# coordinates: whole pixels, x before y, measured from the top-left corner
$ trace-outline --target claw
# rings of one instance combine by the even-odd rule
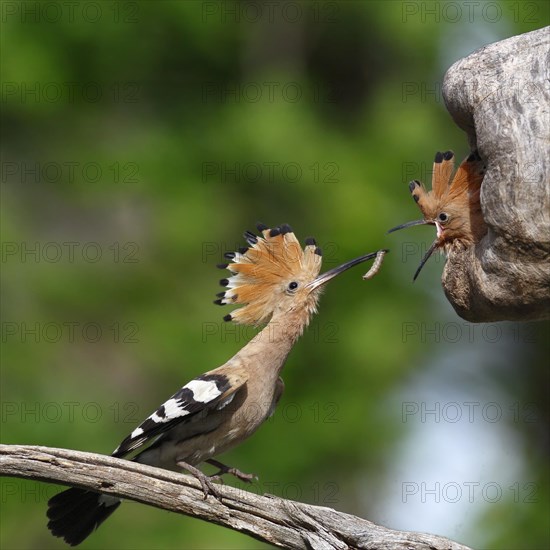
[[[203,474],[200,476],[195,476],[201,484],[202,489],[204,493],[204,499],[205,501],[210,494],[216,499],[221,501],[221,496],[217,490],[209,477]]]
[[[210,494],[215,498],[220,501],[222,497],[215,487],[210,477],[206,475],[197,468],[186,463],[182,461],[178,461],[177,465],[191,473],[200,483],[204,494],[204,499],[205,501]]]

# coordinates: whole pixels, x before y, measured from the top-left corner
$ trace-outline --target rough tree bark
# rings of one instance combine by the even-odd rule
[[[548,151],[550,136],[550,92],[548,86],[548,68],[550,64],[550,26],[484,47],[454,64],[445,75],[443,90],[446,105],[456,123],[467,133],[471,148],[478,149],[488,168],[482,185],[481,200],[483,214],[489,228],[488,234],[474,247],[449,256],[442,279],[446,296],[460,316],[472,322],[541,319],[550,317],[550,158]]]
[[[445,538],[426,534],[391,530],[363,519],[328,508],[311,505],[266,495],[262,496],[229,486],[219,486],[221,502],[211,496],[205,501],[199,482],[192,477],[107,456],[77,451],[36,446],[0,445],[0,475],[66,484],[128,499],[225,526],[281,548],[311,550],[345,549],[424,550],[469,550],[467,547]]]

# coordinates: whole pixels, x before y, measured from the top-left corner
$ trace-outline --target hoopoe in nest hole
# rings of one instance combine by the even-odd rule
[[[285,225],[271,229],[259,223],[259,236],[247,231],[244,235],[249,247],[225,255],[229,263],[217,266],[229,270],[232,275],[220,281],[225,290],[219,294],[216,304],[243,305],[224,317],[225,321],[265,327],[227,363],[188,382],[127,436],[111,455],[120,459],[137,450],[142,451],[131,459],[137,462],[172,470],[187,470],[199,480],[205,495],[219,496],[211,481],[225,474],[231,474],[244,481],[251,481],[256,477],[225,465],[212,458],[243,442],[272,414],[283,392],[284,384],[279,375],[291,349],[316,311],[319,298],[325,284],[351,267],[376,257],[378,253],[366,254],[319,275],[323,255],[312,238],[308,238],[303,249],[289,226]],[[119,498],[71,487],[50,499],[47,513],[51,532],[73,546],[80,543],[114,512],[121,502]],[[206,476],[196,467],[204,461],[220,469],[214,476]]]
[[[406,223],[390,229],[388,233],[413,226],[427,224],[436,226],[436,238],[425,254],[414,275],[413,280],[417,278],[421,270],[434,251],[443,249],[447,255],[459,248],[464,248],[478,242],[488,231],[482,215],[480,200],[480,190],[486,167],[477,152],[470,154],[460,165],[452,179],[454,164],[454,153],[449,151],[436,153],[433,167],[432,190],[428,192],[420,181],[414,180],[409,183],[409,189],[413,198],[418,205],[423,215],[423,219]]]

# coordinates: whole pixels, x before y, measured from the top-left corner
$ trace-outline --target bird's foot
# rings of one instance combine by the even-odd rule
[[[219,471],[212,475],[209,479],[221,480],[221,476],[225,474],[230,474],[242,481],[250,483],[258,479],[258,475],[252,474],[244,473],[237,469],[226,465],[214,459],[210,459],[205,461],[219,469]]]
[[[177,465],[191,473],[200,483],[204,494],[205,501],[210,494],[216,499],[221,501],[221,496],[212,481],[212,477],[205,474],[198,469],[184,462],[180,461],[176,463]]]

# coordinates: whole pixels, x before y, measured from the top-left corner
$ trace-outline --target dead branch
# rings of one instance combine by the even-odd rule
[[[296,549],[348,549],[352,548],[402,550],[470,550],[466,547],[443,537],[418,533],[391,530],[360,518],[331,509],[288,500],[268,495],[261,496],[229,486],[220,486],[221,502],[212,497],[205,500],[199,482],[192,477],[107,456],[65,449],[19,445],[0,445],[0,475],[56,483],[83,488],[127,499],[225,526],[281,548]]]

